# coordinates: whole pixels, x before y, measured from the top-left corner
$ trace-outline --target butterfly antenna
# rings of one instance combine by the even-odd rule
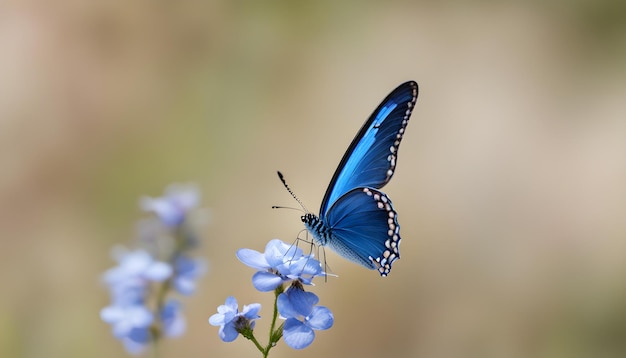
[[[301,208],[295,208],[293,207],[281,206],[274,205],[270,207],[273,209],[287,209],[294,210],[302,212],[304,210]]]
[[[298,197],[295,195],[286,182],[286,181],[283,175],[280,171],[277,171],[279,178],[283,184],[286,189],[291,195],[301,206],[304,210],[304,211],[308,213],[309,212],[308,210]]]

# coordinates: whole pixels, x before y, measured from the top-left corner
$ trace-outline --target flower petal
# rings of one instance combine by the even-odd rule
[[[295,286],[291,286],[286,292],[287,295],[295,311],[300,315],[305,317],[310,315],[313,307],[319,300],[318,296],[311,292],[307,292]]]
[[[100,312],[100,316],[101,320],[105,322],[105,323],[112,324],[124,318],[124,314],[123,312],[119,307],[115,306],[108,306],[103,308]]]
[[[144,277],[145,277],[153,281],[159,282],[163,281],[167,279],[172,275],[173,271],[172,267],[168,264],[163,262],[154,262],[144,270]]]
[[[258,318],[259,318],[258,313],[259,312],[261,308],[261,304],[257,303],[255,303],[248,305],[244,305],[241,315],[247,319],[248,320],[252,320]]]
[[[316,276],[321,275],[322,271],[322,267],[320,261],[316,260],[311,257],[306,262],[302,270],[302,274],[305,275],[311,275]]]
[[[262,292],[266,292],[271,291],[277,288],[283,281],[281,277],[269,272],[262,271],[258,271],[253,275],[252,280],[253,286],[258,290]]]
[[[281,293],[277,299],[277,309],[282,318],[291,318],[298,317],[298,313],[293,306],[286,293]]]
[[[230,323],[223,326],[221,326],[219,330],[219,337],[225,342],[230,342],[234,341],[237,337],[238,336],[238,332],[237,332],[234,324]]]
[[[315,337],[314,331],[309,327],[304,324],[300,321],[294,318],[290,318],[285,321],[283,328],[283,336],[287,345],[294,349],[302,349],[308,347],[313,341]]]
[[[271,268],[263,254],[255,250],[244,248],[237,251],[236,255],[239,260],[246,265],[253,268],[263,270]]]
[[[200,194],[198,188],[193,185],[173,184],[166,189],[164,196],[156,198],[146,197],[141,198],[140,203],[140,207],[145,211],[154,212],[166,226],[176,226],[181,224],[186,218],[189,211],[197,206],[200,198]]]
[[[231,310],[229,311],[237,312],[238,310],[238,303],[235,297],[231,296],[228,296],[225,301],[225,306]]]
[[[167,337],[176,337],[181,336],[185,332],[186,326],[186,322],[184,317],[181,311],[182,305],[177,300],[171,300],[166,303],[161,312],[161,319],[163,323],[164,332]]]
[[[271,267],[276,268],[281,265],[295,261],[299,260],[302,256],[302,250],[296,246],[287,244],[283,241],[276,239],[272,239],[266,246],[265,252],[264,254],[267,261]]]
[[[140,207],[145,211],[149,211],[154,212],[165,225],[170,226],[176,226],[181,224],[185,218],[185,212],[183,208],[177,206],[176,203],[169,201],[164,198],[157,198],[143,197],[140,201]]]
[[[132,354],[138,354],[144,351],[148,344],[150,340],[150,334],[147,328],[135,328],[124,337],[121,338],[127,351]]]
[[[196,283],[194,279],[191,279],[187,277],[181,276],[179,276],[173,281],[175,289],[180,293],[184,295],[192,295],[195,291],[196,287]]]
[[[325,330],[331,328],[334,322],[334,317],[331,311],[327,307],[321,306],[315,306],[312,311],[310,315],[305,319],[305,324],[312,328],[316,330]]]
[[[223,314],[217,313],[215,314],[213,314],[208,320],[211,325],[216,326],[221,326],[225,324],[225,317]]]
[[[165,336],[170,337],[180,337],[185,333],[186,329],[186,321],[184,317],[180,314],[170,321],[164,321],[164,330]]]
[[[285,260],[285,254],[288,249],[282,241],[274,239],[267,243],[264,254],[266,260],[271,267],[275,268],[283,263],[284,258]]]
[[[130,321],[134,326],[139,327],[147,327],[151,325],[154,319],[152,312],[148,308],[144,306],[133,306],[125,310],[127,311],[125,312],[126,316],[126,319]]]

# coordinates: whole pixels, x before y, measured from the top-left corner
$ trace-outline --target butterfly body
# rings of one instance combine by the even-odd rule
[[[417,83],[410,81],[400,85],[386,97],[361,128],[346,152],[332,178],[321,205],[319,217],[309,212],[301,217],[306,228],[312,235],[318,245],[327,246],[345,258],[370,269],[377,269],[382,276],[388,276],[392,263],[399,258],[400,235],[396,212],[393,208],[391,201],[380,189],[390,180],[395,171],[399,145],[403,136],[418,95]]]

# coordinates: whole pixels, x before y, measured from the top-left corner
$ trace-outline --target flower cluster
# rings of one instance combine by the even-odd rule
[[[195,291],[197,279],[206,271],[206,261],[190,256],[189,251],[198,244],[194,228],[190,221],[191,216],[199,201],[199,193],[195,187],[175,185],[169,187],[162,198],[143,198],[140,203],[143,210],[155,213],[158,219],[143,221],[140,227],[140,244],[142,248],[131,250],[119,247],[113,249],[113,256],[119,264],[103,274],[103,281],[108,287],[111,298],[111,304],[100,311],[101,320],[111,325],[113,335],[121,341],[129,353],[136,354],[141,353],[149,344],[157,341],[162,337],[177,337],[185,332],[186,324],[182,311],[182,305],[177,299],[167,298],[171,288],[183,295],[190,295]]]
[[[220,305],[217,310],[219,312],[213,315],[209,319],[210,324],[216,326],[220,326],[219,333],[220,338],[225,342],[233,342],[238,336],[239,332],[243,332],[247,330],[254,330],[254,319],[259,318],[258,313],[260,311],[261,305],[257,303],[244,306],[242,312],[239,312],[237,300],[230,295],[226,300],[224,305]]]
[[[226,342],[232,341],[240,334],[251,340],[265,356],[281,337],[285,337],[285,343],[293,349],[302,349],[308,347],[313,341],[315,337],[314,330],[325,330],[331,328],[334,322],[333,314],[329,309],[323,306],[317,306],[319,299],[315,294],[304,290],[304,285],[311,285],[314,277],[327,275],[322,269],[321,263],[311,255],[304,255],[301,249],[278,240],[271,240],[266,246],[264,253],[249,249],[240,249],[237,253],[238,259],[244,264],[258,270],[252,277],[253,287],[262,292],[275,291],[274,315],[270,330],[270,342],[264,347],[259,344],[253,333],[254,321],[261,306],[257,304],[245,306],[242,314],[238,312],[237,301],[231,297],[227,299],[225,305],[218,307],[218,313],[212,316],[209,321],[212,325],[220,326],[220,338]],[[278,328],[275,328],[277,312],[284,321]],[[284,284],[289,284],[288,288],[284,291]]]

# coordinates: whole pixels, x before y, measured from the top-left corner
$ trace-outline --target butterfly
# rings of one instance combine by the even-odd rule
[[[370,269],[375,269],[383,276],[387,276],[390,272],[392,264],[400,257],[399,252],[400,236],[397,215],[388,196],[379,190],[387,184],[393,176],[397,163],[398,149],[418,96],[418,84],[413,81],[408,81],[395,88],[381,103],[364,124],[348,148],[333,176],[322,201],[319,216],[306,212],[301,218],[306,228],[312,235],[316,243],[321,246],[327,246],[345,258]]]

